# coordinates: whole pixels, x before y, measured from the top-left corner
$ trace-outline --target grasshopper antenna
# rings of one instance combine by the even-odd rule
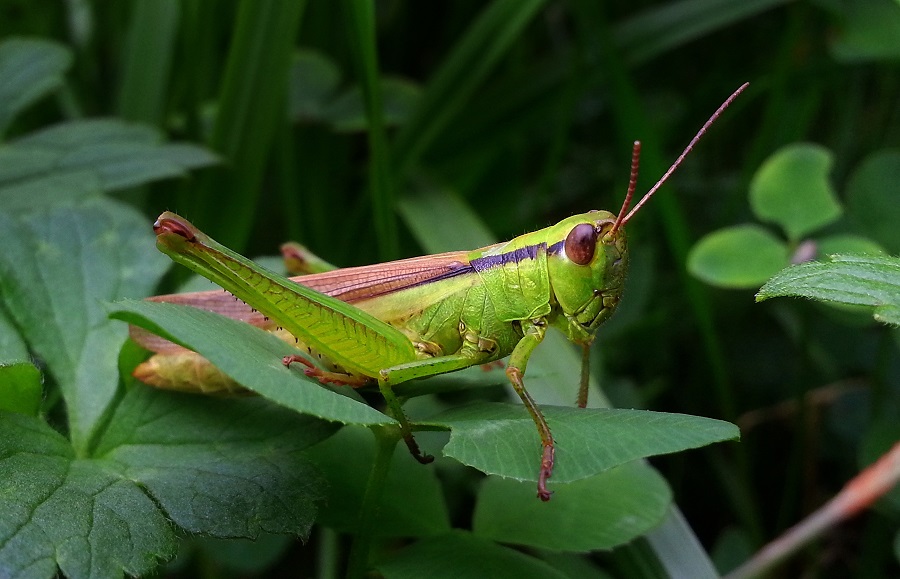
[[[614,233],[623,224],[623,220],[632,200],[636,187],[639,169],[639,162],[641,147],[640,141],[634,141],[633,146],[630,180],[625,199],[614,224],[609,233]]]
[[[743,91],[748,87],[750,83],[744,83],[728,97],[704,124],[675,161],[658,181],[624,217],[620,216],[625,211],[630,203],[635,185],[634,181],[637,173],[636,164],[640,149],[640,142],[635,142],[632,160],[632,177],[623,207],[610,233],[614,233],[618,228],[624,226],[632,217],[655,193],[681,164],[707,130]]]

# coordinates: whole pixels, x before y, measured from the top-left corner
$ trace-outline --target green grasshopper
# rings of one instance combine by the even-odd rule
[[[408,420],[392,388],[399,383],[492,362],[509,356],[506,375],[537,426],[543,448],[536,493],[545,502],[552,496],[546,485],[554,466],[555,445],[551,431],[541,411],[524,386],[523,376],[530,356],[552,326],[582,348],[583,358],[578,406],[586,406],[589,374],[588,353],[598,327],[616,310],[622,294],[628,259],[624,227],[681,163],[707,129],[746,87],[746,83],[731,95],[702,127],[670,168],[630,211],[639,166],[640,142],[634,142],[629,188],[618,215],[600,210],[573,216],[552,226],[480,249],[437,254],[374,265],[341,269],[288,279],[266,270],[214,241],[181,217],[167,211],[154,224],[158,248],[173,259],[223,287],[243,304],[220,292],[161,296],[157,300],[188,304],[262,325],[267,318],[297,339],[309,351],[330,362],[330,371],[318,368],[299,355],[284,357],[285,366],[298,361],[306,366],[304,372],[322,382],[360,386],[376,382],[412,454],[423,464],[434,459],[420,452]],[[150,337],[137,339],[149,349],[160,350]]]

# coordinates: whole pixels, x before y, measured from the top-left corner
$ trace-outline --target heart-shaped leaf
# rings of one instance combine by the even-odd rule
[[[751,183],[749,196],[752,209],[759,219],[779,224],[791,240],[797,242],[809,233],[833,222],[843,213],[828,177],[833,161],[831,152],[823,147],[805,142],[783,147],[767,159],[757,171]]]
[[[672,496],[666,482],[652,467],[640,462],[632,462],[597,475],[566,484],[556,485],[552,500],[548,503],[536,501],[534,484],[489,476],[480,491],[472,528],[476,534],[504,543],[512,543],[557,551],[584,552],[601,549],[610,549],[635,539],[659,524],[668,512]]]
[[[695,276],[713,285],[729,288],[751,288],[758,287],[788,263],[789,253],[786,244],[761,226],[749,224],[721,229],[705,236],[690,251],[687,266],[689,271]]]

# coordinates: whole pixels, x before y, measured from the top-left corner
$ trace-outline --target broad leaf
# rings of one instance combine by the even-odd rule
[[[687,268],[695,276],[710,284],[727,288],[749,288],[758,287],[788,263],[789,253],[786,244],[774,236],[765,228],[751,224],[747,224],[718,230],[702,238],[691,250],[688,257]]]
[[[16,414],[0,414],[0,561],[3,576],[18,577],[49,578],[55,576],[57,565],[65,576],[106,578],[127,574],[137,576],[149,573],[160,561],[175,555],[175,537],[171,526],[152,499],[134,481],[128,480],[111,462],[76,458],[68,441],[41,421]]]
[[[303,413],[334,421],[369,425],[394,423],[393,419],[359,401],[325,388],[296,369],[288,369],[281,362],[283,356],[300,353],[297,349],[265,331],[245,323],[206,311],[179,305],[141,301],[124,301],[113,304],[111,316],[139,326],[172,340],[199,353],[240,384],[284,406]]]
[[[532,483],[491,477],[486,479],[479,495],[472,530],[478,535],[505,543],[513,543],[557,551],[584,552],[601,549],[609,549],[632,540],[658,525],[667,514],[672,497],[666,482],[653,468],[640,462],[632,462],[591,477],[566,484],[556,485],[552,500],[547,505],[535,499],[535,489]]]
[[[95,199],[78,205],[56,207],[16,218],[0,211],[0,291],[8,312],[35,355],[39,356],[60,388],[67,405],[68,423],[73,445],[81,453],[115,393],[118,382],[117,354],[127,334],[125,326],[108,320],[103,305],[104,300],[149,295],[167,265],[165,259],[149,249],[153,242],[145,218],[132,209],[110,200]]]
[[[323,496],[321,475],[299,454],[302,450],[330,436],[337,429],[336,425],[299,415],[258,398],[220,399],[196,395],[168,393],[139,385],[127,394],[110,419],[110,425],[99,441],[93,456],[116,463],[126,477],[141,483],[174,523],[191,532],[224,537],[255,537],[261,532],[290,533],[306,537],[315,517],[315,504]]]
[[[266,531],[308,536],[322,492],[320,475],[299,454],[303,449],[329,435],[335,427],[285,410],[259,399],[228,400],[164,393],[140,386],[129,391],[111,416],[109,429],[101,436],[95,455],[78,459],[68,441],[41,421],[15,414],[3,414],[0,423],[0,569],[11,576],[52,577],[57,566],[68,577],[106,577],[148,574],[160,560],[171,558],[175,552],[174,522],[186,531],[213,535],[254,537]]]
[[[900,325],[900,258],[887,256],[845,255],[833,255],[828,262],[809,262],[784,269],[767,282],[756,295],[757,301],[783,296],[805,297],[814,299],[851,304],[875,306],[874,319],[893,325]]]
[[[885,250],[879,245],[869,238],[851,234],[837,234],[821,238],[816,244],[816,256],[827,256],[833,254],[853,254],[882,255],[886,254]]]
[[[556,444],[556,464],[551,482],[562,483],[583,479],[639,458],[681,451],[739,437],[738,427],[726,422],[693,416],[634,410],[543,406],[542,410],[551,428]],[[483,403],[448,410],[421,423],[451,429],[451,437],[443,453],[483,472],[523,481],[537,481],[541,451],[540,440],[533,420],[522,405],[494,403]]]
[[[61,196],[77,196],[96,191],[113,191],[143,184],[160,179],[185,175],[189,169],[206,166],[216,162],[216,158],[204,149],[190,144],[163,142],[161,133],[153,127],[110,119],[68,121],[27,135],[0,148],[0,197],[6,201],[6,207],[31,208],[37,203],[48,203]]]
[[[785,146],[769,157],[757,171],[751,183],[749,196],[752,209],[759,219],[780,225],[792,241],[798,241],[811,232],[835,221],[843,211],[827,178],[833,162],[831,152],[818,145],[802,143]]]
[[[500,579],[566,579],[566,575],[556,570],[548,564],[533,557],[468,533],[456,531],[420,541],[396,553],[392,557],[376,564],[378,571],[387,579],[418,579],[425,577],[432,579],[477,579],[485,577]]]
[[[61,44],[39,39],[13,38],[0,42],[0,79],[4,79],[0,85],[0,136],[2,136],[14,116],[62,84],[65,71],[69,68],[72,58],[70,51]]]

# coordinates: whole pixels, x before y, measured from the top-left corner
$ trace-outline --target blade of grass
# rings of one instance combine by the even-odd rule
[[[305,2],[293,0],[272,0],[268,2],[245,2],[240,5],[224,78],[221,85],[215,124],[209,145],[225,157],[228,171],[209,177],[191,204],[193,216],[215,215],[215,221],[206,223],[207,230],[227,246],[240,249],[244,247],[249,237],[261,192],[264,171],[278,123],[286,118],[285,103],[292,47]]]
[[[615,27],[614,41],[629,65],[641,64],[682,45],[782,4],[786,4],[788,0],[747,0],[740,2],[729,0],[682,0],[658,5],[625,20]]]
[[[483,10],[479,17],[474,21],[441,66],[428,83],[415,112],[396,137],[393,159],[399,175],[403,175],[419,158],[441,132],[445,130],[454,116],[473,96],[532,19],[544,5],[544,0],[496,0]]]
[[[159,125],[163,118],[172,59],[180,17],[180,2],[176,0],[136,0],[133,4],[132,18],[127,38],[118,103],[119,115],[126,119]]]
[[[375,35],[374,7],[372,0],[345,0],[344,4],[348,14],[348,35],[362,91],[368,123],[369,165],[368,183],[378,240],[380,258],[385,261],[397,258],[399,254],[397,222],[395,211],[394,188],[387,143],[384,128],[384,111]]]

